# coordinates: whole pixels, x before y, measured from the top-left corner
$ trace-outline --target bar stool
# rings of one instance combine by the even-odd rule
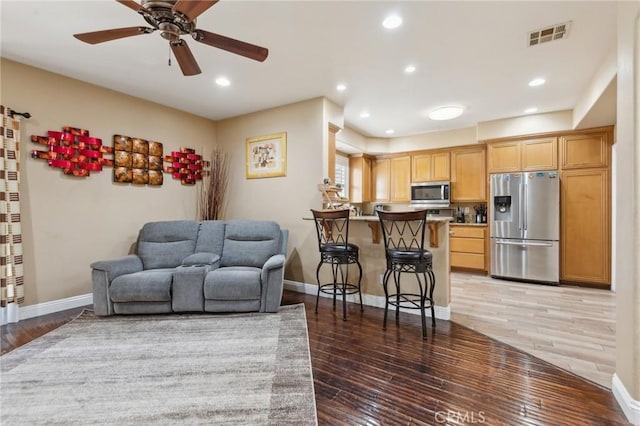
[[[348,243],[349,221],[349,209],[317,211],[312,209],[316,227],[320,256],[320,260],[316,272],[316,276],[318,284],[318,289],[316,300],[315,312],[318,313],[318,304],[320,292],[333,295],[333,309],[335,310],[337,294],[342,294],[343,314],[343,320],[347,320],[346,305],[346,295],[358,293],[360,302],[360,308],[363,312],[363,307],[361,290],[362,268],[359,259],[359,247],[354,244]],[[333,282],[321,284],[319,273],[323,264],[330,264],[332,269]],[[350,264],[356,264],[359,270],[359,276],[357,284],[348,282]],[[346,274],[343,269],[342,265],[346,265]],[[338,281],[338,270],[340,274],[340,281]]]
[[[391,212],[377,211],[383,234],[387,267],[383,277],[383,283],[385,295],[385,304],[383,330],[386,330],[387,316],[389,304],[396,307],[396,323],[399,322],[399,308],[419,309],[421,314],[422,330],[423,339],[426,339],[426,321],[425,308],[431,308],[432,326],[435,327],[435,313],[433,295],[435,284],[435,276],[432,269],[432,253],[424,248],[424,240],[427,214],[426,210],[405,212]],[[412,273],[416,277],[419,293],[413,292],[405,292],[401,290],[400,279],[402,273]],[[390,293],[388,287],[389,279],[392,275],[396,293]]]

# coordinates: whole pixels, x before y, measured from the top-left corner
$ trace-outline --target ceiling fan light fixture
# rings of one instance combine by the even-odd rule
[[[433,109],[428,115],[431,120],[437,120],[437,121],[454,119],[463,114],[464,108],[460,106],[444,106]]]

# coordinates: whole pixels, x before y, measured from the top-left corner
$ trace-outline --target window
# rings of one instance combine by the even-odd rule
[[[336,155],[335,172],[335,184],[338,184],[342,185],[343,190],[340,194],[342,197],[349,198],[349,158],[345,156],[341,155]]]

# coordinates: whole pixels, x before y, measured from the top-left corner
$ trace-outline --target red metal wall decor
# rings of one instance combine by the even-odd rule
[[[164,155],[164,161],[171,164],[164,166],[164,171],[172,174],[173,179],[180,179],[183,185],[193,185],[205,175],[210,165],[209,161],[203,160],[201,155],[195,153],[194,149],[181,147],[179,151],[172,151],[171,155]]]
[[[159,186],[163,184],[163,170],[162,172],[163,147],[163,143],[120,135],[114,135],[114,168],[113,181],[119,183],[148,184],[148,185]]]
[[[104,158],[102,154],[113,154],[112,147],[103,146],[101,139],[90,137],[88,130],[65,126],[62,132],[48,131],[46,136],[31,135],[31,142],[49,146],[47,151],[33,150],[31,154],[33,158],[47,160],[50,167],[61,168],[64,174],[80,177],[89,176],[91,171],[97,172],[101,171],[103,166],[113,166],[113,160]]]

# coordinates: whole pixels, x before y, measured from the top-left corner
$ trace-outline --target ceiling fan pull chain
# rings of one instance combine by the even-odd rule
[[[168,66],[171,67],[171,47],[169,43],[169,51]]]

